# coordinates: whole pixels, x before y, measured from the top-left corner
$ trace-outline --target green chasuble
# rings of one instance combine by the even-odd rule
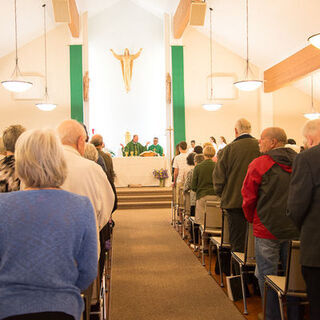
[[[148,150],[150,150],[157,153],[161,156],[163,155],[163,149],[158,143],[157,145],[153,145],[149,146]]]
[[[135,143],[132,141],[130,141],[125,147],[123,152],[123,156],[127,155],[126,154],[126,152],[128,152],[128,156],[138,156],[143,152],[147,150],[147,148],[146,147],[141,145],[139,142]],[[130,153],[134,152],[133,153],[133,154]]]

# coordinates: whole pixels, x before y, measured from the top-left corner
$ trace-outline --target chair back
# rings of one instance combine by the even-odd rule
[[[204,224],[204,230],[208,229],[206,228],[221,229],[222,227],[222,217],[220,205],[220,201],[207,200],[205,203]]]
[[[190,192],[184,192],[184,205],[185,213],[186,215],[190,215],[190,209],[191,205]]]
[[[183,187],[180,187],[179,189],[178,204],[180,209],[184,209],[184,194]]]
[[[244,261],[245,263],[250,262],[254,262],[255,260],[255,242],[253,232],[253,224],[248,222],[247,223],[247,227],[245,244]]]
[[[306,293],[306,285],[301,271],[300,256],[300,241],[290,241],[289,246],[287,262],[286,275],[286,281],[285,292],[290,295],[300,294],[302,293]]]
[[[229,229],[228,216],[227,212],[223,209],[222,210],[222,228],[221,239],[221,243],[222,245],[226,244],[230,244],[230,236]]]

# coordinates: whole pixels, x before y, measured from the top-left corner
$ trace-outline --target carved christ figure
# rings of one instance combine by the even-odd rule
[[[121,64],[123,77],[127,94],[130,90],[130,85],[132,76],[133,60],[137,59],[139,56],[142,50],[142,48],[135,54],[130,55],[128,48],[126,48],[123,55],[119,55],[117,54],[111,49],[109,50],[113,53],[114,57],[120,60]]]

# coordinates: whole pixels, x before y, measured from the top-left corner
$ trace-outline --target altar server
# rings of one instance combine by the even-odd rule
[[[149,146],[148,150],[150,150],[157,153],[161,156],[163,155],[163,150],[162,146],[159,145],[158,142],[159,139],[156,137],[154,137],[153,141],[153,145]]]

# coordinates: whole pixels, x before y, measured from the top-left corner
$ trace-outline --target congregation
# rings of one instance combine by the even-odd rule
[[[1,213],[0,236],[0,319],[80,319],[84,306],[82,292],[91,302],[95,280],[100,278],[113,225],[112,214],[117,208],[117,197],[111,156],[103,151],[104,144],[102,135],[94,135],[89,143],[86,128],[76,120],[64,120],[56,130],[44,129],[27,130],[20,125],[12,125],[3,132],[5,155],[0,161],[0,209]],[[319,165],[317,159],[320,148],[320,120],[309,120],[303,129],[306,150],[297,154],[282,128],[272,127],[263,130],[259,140],[251,136],[251,123],[245,119],[239,119],[234,126],[235,138],[230,144],[221,136],[219,143],[211,136],[209,142],[200,147],[193,140],[190,149],[184,140],[177,145],[177,153],[173,160],[173,186],[175,204],[179,202],[180,190],[190,195],[190,217],[194,217],[193,229],[190,233],[190,242],[195,250],[201,250],[204,255],[209,249],[207,237],[200,248],[197,240],[205,218],[206,203],[210,201],[219,202],[228,219],[231,252],[245,252],[248,223],[252,224],[255,241],[255,278],[246,277],[244,282],[255,284],[266,305],[265,319],[271,320],[282,319],[281,311],[276,294],[271,289],[264,297],[265,276],[278,275],[280,269],[286,271],[290,241],[300,239],[302,272],[306,283],[311,319],[320,319],[319,297],[320,277],[319,233],[317,229],[319,218]],[[303,319],[303,311],[298,297],[287,297],[287,319]],[[239,266],[233,262],[231,269],[233,273],[239,274]],[[223,265],[230,265],[230,255],[226,255],[229,261]],[[184,225],[184,219],[178,222]]]
[[[319,188],[317,183],[319,166],[316,162],[320,139],[320,120],[309,120],[303,128],[304,148],[297,148],[293,139],[288,139],[283,128],[271,127],[263,130],[259,140],[251,136],[251,123],[245,119],[239,119],[234,126],[235,138],[231,143],[223,145],[221,149],[216,146],[214,138],[202,147],[194,145],[194,149],[187,152],[187,144],[183,141],[178,144],[173,164],[173,182],[175,201],[178,211],[177,223],[185,227],[185,218],[179,211],[179,204],[184,198],[183,213],[187,212],[189,225],[189,243],[195,251],[201,249],[202,256],[208,251],[210,236],[200,243],[198,237],[204,236],[206,203],[218,201],[227,218],[230,253],[244,253],[247,249],[249,225],[253,226],[255,264],[255,278],[244,277],[243,295],[250,294],[246,284],[251,283],[255,292],[262,297],[262,306],[266,306],[265,313],[258,314],[258,319],[266,319],[270,320],[283,319],[283,310],[279,306],[278,295],[272,290],[268,290],[265,298],[264,294],[266,277],[286,274],[289,249],[292,240],[301,240],[301,256],[302,272],[306,284],[308,300],[310,304],[310,319],[320,319],[319,298],[319,233],[317,229],[319,218],[316,214],[319,201],[318,196]],[[287,319],[303,319],[305,310],[299,305],[301,300],[299,295],[287,297]],[[229,269],[231,254],[222,256],[229,261],[220,260],[222,271],[228,275],[241,273],[238,264],[232,259],[232,269]],[[201,236],[198,228],[202,228]],[[188,196],[189,202],[184,201]]]

